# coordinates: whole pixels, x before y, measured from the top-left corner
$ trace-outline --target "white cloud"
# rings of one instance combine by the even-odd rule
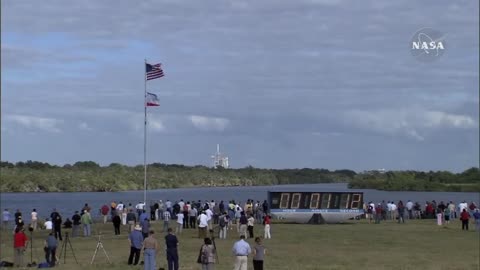
[[[446,128],[461,129],[469,129],[478,128],[478,124],[472,117],[465,115],[453,114],[437,111],[430,111],[414,109],[407,109],[399,110],[386,109],[382,110],[374,110],[370,111],[362,110],[351,110],[345,114],[345,118],[347,125],[353,126],[361,129],[383,134],[394,135],[402,135],[420,141],[426,140],[423,134],[432,129]]]
[[[166,128],[163,121],[153,115],[148,115],[147,122],[147,131],[159,132],[163,132],[166,131]],[[142,135],[143,137],[144,121],[144,115],[142,114],[133,114],[135,115],[131,115],[128,119],[128,122],[133,131],[137,133],[141,131],[142,131]]]
[[[12,122],[29,129],[37,129],[50,132],[57,133],[61,132],[61,129],[57,126],[63,122],[63,120],[48,118],[38,117],[34,116],[20,115],[13,114],[15,115],[8,115],[4,117],[7,122]]]
[[[438,111],[430,111],[425,113],[426,125],[433,127],[438,127],[445,126],[443,127],[462,128],[466,129],[471,128],[478,128],[478,123],[472,118],[468,116],[464,115],[460,115],[450,114]]]
[[[201,130],[208,131],[223,131],[228,126],[230,122],[228,119],[224,118],[220,118],[210,117],[195,115],[191,115],[189,118],[193,125],[197,128]]]
[[[150,119],[148,124],[150,125],[148,127],[155,132],[160,132],[165,131],[165,127],[163,123],[160,119]]]
[[[81,131],[82,130],[89,131],[93,129],[90,127],[89,126],[87,123],[83,122],[79,124],[78,127]]]

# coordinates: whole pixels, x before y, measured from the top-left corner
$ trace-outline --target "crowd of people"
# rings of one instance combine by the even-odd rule
[[[378,224],[382,221],[392,220],[404,224],[406,219],[436,219],[439,226],[450,224],[451,220],[458,219],[462,221],[462,230],[469,230],[469,222],[471,219],[474,223],[477,231],[480,231],[480,210],[477,205],[472,201],[469,205],[465,200],[457,205],[451,201],[445,204],[442,200],[439,204],[434,200],[430,201],[426,201],[423,207],[417,202],[413,203],[410,199],[405,203],[401,200],[396,203],[392,201],[385,202],[384,200],[376,204],[371,201],[363,205],[365,216],[369,223],[373,222]]]
[[[113,225],[114,235],[120,235],[122,224],[127,229],[130,246],[130,253],[127,263],[129,265],[139,265],[141,250],[144,250],[143,257],[144,269],[156,270],[156,258],[159,248],[151,222],[161,222],[165,239],[168,270],[179,269],[179,261],[177,247],[179,242],[177,236],[182,235],[184,229],[191,230],[198,230],[198,238],[203,239],[203,244],[200,249],[198,261],[203,269],[214,269],[216,261],[216,253],[214,239],[227,239],[228,234],[236,231],[237,237],[248,245],[243,239],[250,238],[255,240],[256,246],[263,247],[261,238],[254,236],[254,224],[262,224],[265,239],[270,239],[271,218],[269,214],[269,207],[266,201],[262,203],[249,199],[244,205],[234,201],[226,203],[222,201],[218,203],[213,200],[192,202],[182,200],[173,202],[160,200],[152,203],[148,208],[144,203],[140,202],[134,206],[130,203],[127,205],[122,202],[113,202],[101,206],[99,210],[101,218],[98,222],[106,223],[110,221]],[[80,211],[75,211],[71,218],[64,219],[57,209],[53,209],[49,216],[42,222],[36,209],[32,210],[29,228],[33,231],[41,229],[49,230],[49,234],[45,241],[45,259],[50,266],[54,266],[56,262],[56,251],[59,241],[63,241],[62,230],[71,230],[71,238],[79,237],[83,228],[83,237],[90,237],[93,223],[92,208],[86,202]],[[25,233],[25,225],[21,212],[18,208],[13,217],[15,232],[14,238],[15,260],[15,265],[24,266],[23,255],[27,246],[28,238]],[[248,252],[237,250],[237,243],[232,250],[236,258],[235,269],[246,269],[245,263],[239,259],[241,253],[246,258],[251,252],[250,246]],[[262,269],[263,255],[266,249],[262,249],[262,254],[254,248],[255,260],[254,269]],[[3,228],[8,229],[12,220],[10,212],[6,208],[2,214]]]
[[[156,256],[159,250],[159,245],[151,222],[158,222],[164,234],[168,270],[179,269],[179,256],[177,248],[184,230],[198,230],[197,237],[203,240],[197,260],[202,269],[209,270],[214,269],[218,257],[215,245],[215,238],[226,239],[231,234],[240,239],[233,245],[232,252],[235,257],[234,269],[247,269],[249,255],[253,255],[252,262],[255,270],[262,269],[266,249],[263,245],[263,239],[270,239],[271,217],[268,203],[249,199],[243,204],[233,201],[226,202],[204,201],[186,201],[182,199],[176,202],[157,200],[148,206],[142,202],[133,205],[115,201],[101,206],[98,210],[100,218],[97,222],[103,223],[112,222],[114,235],[120,235],[122,231],[127,232],[130,246],[130,254],[127,261],[128,265],[139,265],[142,249],[144,270],[157,270]],[[463,230],[469,230],[469,220],[475,220],[476,230],[480,231],[480,213],[476,204],[463,202],[458,204],[431,201],[422,206],[409,200],[405,203],[389,201],[376,203],[370,202],[364,204],[365,216],[369,223],[379,223],[383,221],[393,221],[404,224],[407,219],[437,218],[437,225],[448,225],[453,219],[461,219]],[[71,237],[91,236],[93,220],[92,213],[93,209],[86,202],[83,207],[69,218],[64,219],[57,209],[53,209],[49,216],[42,222],[36,209],[32,209],[29,229],[33,231],[43,229],[51,231],[45,241],[45,260],[52,267],[56,262],[56,251],[59,241],[63,241],[62,230],[71,230]],[[19,209],[12,216],[6,208],[2,214],[3,228],[8,228],[11,221],[14,221],[14,257],[16,265],[24,265],[23,257],[28,241],[25,231],[25,224]],[[259,236],[254,234],[254,226],[262,226],[263,235]],[[245,239],[254,239],[255,244],[253,249]]]

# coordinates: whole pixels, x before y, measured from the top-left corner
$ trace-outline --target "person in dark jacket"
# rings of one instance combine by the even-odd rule
[[[62,228],[72,228],[72,224],[73,224],[71,220],[68,218],[67,219],[63,224],[64,227]]]
[[[56,215],[55,221],[54,219],[53,222],[53,226],[55,238],[60,240],[61,242],[62,240],[62,235],[61,231],[62,223],[62,219],[60,215]]]
[[[126,219],[129,226],[129,232],[132,232],[136,223],[136,215],[133,211],[133,209],[129,209],[127,215]]]
[[[78,232],[81,222],[80,224],[81,217],[78,213],[78,211],[75,211],[74,215],[72,217],[73,226],[72,231],[72,237],[76,237],[78,236]]]
[[[120,229],[121,219],[119,215],[118,214],[114,214],[116,215],[112,218],[112,221],[114,228],[115,235],[120,235]]]
[[[178,241],[177,237],[173,234],[173,232],[172,228],[168,228],[168,233],[165,237],[166,247],[167,260],[168,268],[170,270],[178,270],[179,268],[179,259],[177,247],[179,242]]]

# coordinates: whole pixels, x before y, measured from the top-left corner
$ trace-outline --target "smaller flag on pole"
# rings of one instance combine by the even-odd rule
[[[147,92],[146,101],[146,106],[160,106],[159,100],[156,94],[151,93]]]
[[[162,68],[161,67],[161,63],[152,65],[147,63],[146,64],[146,80],[151,80],[163,77],[164,75]]]

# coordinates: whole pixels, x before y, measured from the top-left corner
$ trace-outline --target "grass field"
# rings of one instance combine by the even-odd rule
[[[406,225],[389,222],[378,224],[369,224],[364,220],[344,224],[326,225],[272,224],[272,239],[263,241],[268,251],[265,260],[265,269],[406,269],[437,270],[442,269],[479,270],[480,234],[473,231],[473,223],[469,231],[462,231],[460,221],[455,221],[447,227],[437,226],[434,220],[407,221]],[[89,265],[97,245],[97,237],[80,238],[71,238],[71,242],[80,265],[77,265],[68,247],[65,265],[62,257],[58,269],[143,269],[143,266],[126,266],[129,250],[126,228],[122,226],[122,235],[116,237],[113,233],[113,224],[94,225],[94,232],[102,231],[102,243],[113,264],[108,264],[102,250],[98,253],[93,265]],[[199,248],[203,242],[196,237],[198,231],[186,229],[179,237],[180,269],[201,269],[196,262]],[[215,269],[233,269],[232,245],[237,239],[236,229],[229,231],[228,240],[216,239],[219,260]],[[12,232],[1,232],[0,260],[13,261]],[[33,262],[44,261],[43,242],[47,235],[46,231],[33,232]],[[164,244],[160,223],[151,223],[163,248]],[[166,260],[163,250],[157,257],[157,267],[166,267]],[[30,262],[30,246],[25,257],[25,262]],[[261,226],[256,226],[255,233],[261,233]],[[253,265],[249,265],[249,269],[253,269]],[[253,240],[247,240],[252,244]]]

